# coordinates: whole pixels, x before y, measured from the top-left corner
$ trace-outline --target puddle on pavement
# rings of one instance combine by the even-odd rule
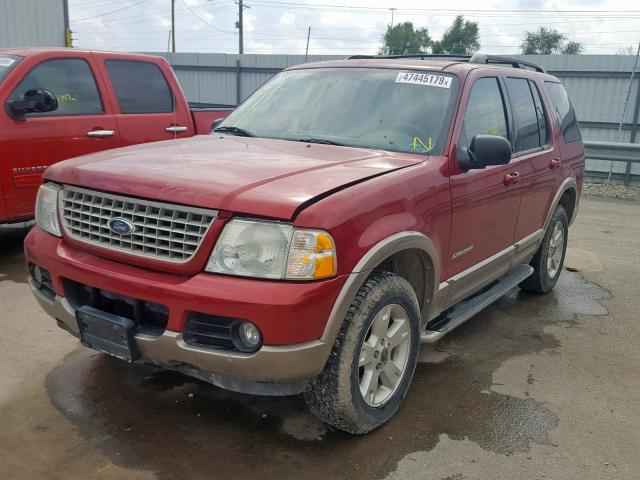
[[[11,281],[21,283],[26,283],[27,274],[24,261],[23,248],[23,242],[25,237],[28,232],[28,228],[20,226],[4,227],[0,226],[0,282],[5,281]]]
[[[543,296],[526,294],[516,289],[436,345],[435,363],[419,363],[411,390],[398,414],[389,424],[363,437],[355,437],[327,428],[308,413],[300,397],[277,398],[257,397],[231,393],[175,373],[144,366],[130,366],[105,356],[81,349],[71,354],[47,377],[47,388],[51,401],[77,427],[88,443],[88,448],[98,448],[120,467],[151,470],[158,479],[181,478],[209,478],[214,471],[217,478],[285,478],[294,474],[302,478],[381,478],[396,468],[397,462],[409,453],[433,449],[443,433],[454,439],[468,439],[487,450],[504,454],[527,451],[533,444],[551,444],[549,434],[559,422],[554,413],[531,397],[517,398],[492,391],[492,373],[508,358],[544,351],[551,353],[561,345],[553,335],[543,332],[546,326],[556,324],[577,325],[576,314],[607,315],[599,300],[610,297],[606,291],[583,280],[579,273],[564,271],[554,293]],[[536,381],[528,372],[522,373],[531,384]]]

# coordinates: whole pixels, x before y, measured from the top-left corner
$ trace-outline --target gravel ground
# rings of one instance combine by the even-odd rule
[[[585,183],[583,189],[584,195],[603,197],[640,201],[640,187],[633,187],[615,184],[597,183]]]

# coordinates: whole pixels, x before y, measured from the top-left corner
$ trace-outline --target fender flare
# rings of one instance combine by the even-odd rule
[[[570,190],[574,190],[576,194],[576,203],[574,206],[573,214],[569,220],[569,224],[572,224],[577,214],[579,200],[577,188],[577,183],[574,177],[568,177],[561,183],[556,193],[548,211],[543,227],[545,232],[550,222],[551,218],[563,195],[566,191]]]
[[[427,253],[433,265],[433,278],[432,287],[434,293],[439,283],[440,275],[440,265],[436,247],[426,235],[416,231],[406,231],[394,234],[382,240],[372,247],[360,260],[349,275],[338,296],[329,316],[321,341],[333,344],[339,332],[340,328],[349,308],[359,289],[363,285],[373,269],[385,260],[394,254],[407,249],[417,249]]]

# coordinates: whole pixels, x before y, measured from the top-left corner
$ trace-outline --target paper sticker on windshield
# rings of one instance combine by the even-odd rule
[[[452,81],[452,77],[448,76],[423,73],[407,72],[399,72],[394,83],[403,83],[437,87],[444,88],[450,88]]]
[[[16,60],[12,58],[2,57],[0,57],[0,67],[9,67],[14,64]]]

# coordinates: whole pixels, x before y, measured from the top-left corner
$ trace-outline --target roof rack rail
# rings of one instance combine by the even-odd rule
[[[546,73],[546,71],[540,66],[531,62],[512,57],[481,54],[474,54],[473,56],[465,55],[443,54],[410,54],[406,55],[354,55],[347,58],[348,60],[363,59],[408,59],[413,58],[426,60],[427,59],[436,59],[440,58],[455,61],[460,61],[475,64],[499,64],[510,65],[514,68],[521,68],[528,67],[540,73]]]
[[[406,55],[354,55],[347,58],[348,59],[398,59],[409,58],[432,59],[442,58],[463,61],[469,61],[472,56],[465,55],[443,54],[408,54]]]
[[[475,54],[469,59],[469,63],[484,64],[489,64],[493,63],[498,64],[508,64],[515,68],[529,67],[540,73],[546,73],[546,71],[540,66],[534,63],[511,57],[498,56],[482,54]]]

